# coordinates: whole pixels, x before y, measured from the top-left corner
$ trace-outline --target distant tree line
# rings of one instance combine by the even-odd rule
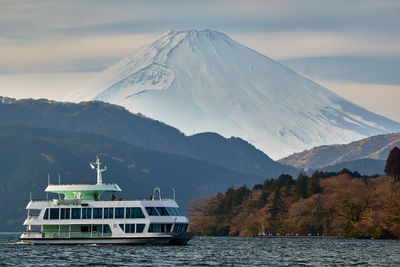
[[[193,201],[188,208],[191,214],[191,230],[203,235],[229,235],[252,236],[270,233],[284,235],[331,235],[358,238],[400,238],[400,183],[393,183],[389,177],[375,175],[371,176],[361,175],[357,172],[353,172],[347,169],[343,169],[339,172],[327,172],[315,171],[309,178],[305,173],[301,172],[296,179],[287,174],[282,174],[278,178],[266,179],[263,184],[256,184],[251,190],[245,185],[238,188],[230,187],[226,192]],[[386,171],[395,181],[399,180],[399,173],[397,167],[400,159],[397,148],[392,150],[388,158]]]

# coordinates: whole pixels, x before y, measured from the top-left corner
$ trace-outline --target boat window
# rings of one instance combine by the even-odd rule
[[[81,208],[72,208],[72,214],[71,218],[74,219],[81,219]]]
[[[176,212],[178,215],[179,216],[184,216],[183,212],[179,209],[181,208],[174,208]]]
[[[93,218],[96,219],[101,219],[102,217],[102,208],[93,208]]]
[[[125,227],[124,226],[126,225],[122,224],[119,224],[119,228],[120,227],[122,231],[125,231]]]
[[[184,223],[177,223],[174,225],[173,232],[186,232],[187,230],[188,224]]]
[[[153,233],[159,233],[170,232],[171,230],[172,224],[163,224],[153,223],[151,224],[150,224],[148,232]]]
[[[109,225],[108,224],[104,224],[103,227],[103,232],[106,233],[110,233],[111,231],[111,229]]]
[[[126,217],[124,215],[124,208],[115,208],[115,218],[122,218]]]
[[[141,208],[137,207],[127,207],[126,210],[126,218],[145,218],[144,214]]]
[[[70,208],[61,208],[60,211],[60,219],[70,219]]]
[[[173,216],[178,216],[178,215],[175,210],[175,208],[169,207],[167,207],[167,209],[170,215]]]
[[[113,216],[114,212],[114,208],[109,208],[109,218],[114,218],[114,214]]]
[[[168,207],[167,209],[170,215],[173,216],[184,216],[184,215],[180,209],[181,208],[172,207]]]
[[[45,211],[43,218],[44,219],[46,219],[47,221],[48,217],[48,209],[49,211],[48,207]]]
[[[104,208],[104,219],[112,219],[113,217],[113,208]]]
[[[125,233],[135,233],[135,224],[125,224]]]
[[[148,230],[149,233],[157,232],[158,228],[157,230],[158,227],[157,227],[159,224],[154,225],[156,224],[150,224]]]
[[[90,232],[90,226],[84,225],[82,226],[81,227],[81,232]]]
[[[158,212],[161,216],[169,216],[167,209],[164,207],[156,207],[156,208]]]
[[[50,219],[59,219],[59,208],[50,208]]]
[[[145,225],[146,224],[136,224],[136,233],[142,233],[144,229]]]
[[[92,208],[82,208],[82,219],[91,219],[92,217]]]
[[[96,232],[100,230],[101,229],[97,226],[99,225],[92,225],[92,232]]]
[[[154,207],[146,207],[146,210],[149,216],[159,216],[158,212],[157,211]]]

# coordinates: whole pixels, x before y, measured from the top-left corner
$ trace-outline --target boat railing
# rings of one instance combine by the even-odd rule
[[[172,198],[167,198],[157,199],[153,200],[148,198],[119,198],[121,199],[116,199],[112,200],[108,199],[100,199],[96,201],[176,201]]]
[[[89,182],[87,183],[74,184],[70,183],[72,184],[68,184],[52,183],[47,184],[50,185],[59,185],[68,186],[72,185],[76,186],[77,184],[78,186],[85,185],[98,185],[98,183]],[[99,185],[116,185],[116,183],[102,183]]]
[[[157,199],[153,200],[148,198],[123,198],[117,199],[117,198],[113,200],[109,199],[100,199],[95,201],[95,202],[102,201],[175,201],[175,199],[171,198],[162,198],[161,200]],[[58,201],[58,199],[35,199],[30,200],[33,202],[50,202],[52,203],[56,200]],[[90,200],[80,199],[76,199],[82,202],[86,202]],[[91,200],[90,202],[92,202]]]

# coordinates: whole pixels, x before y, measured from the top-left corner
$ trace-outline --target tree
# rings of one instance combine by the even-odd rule
[[[303,198],[307,198],[308,188],[308,177],[304,174],[306,173],[301,172],[295,182],[295,193],[298,199]]]
[[[277,190],[283,188],[283,193],[284,197],[288,197],[292,192],[292,187],[294,183],[293,177],[287,174],[281,174],[276,182],[277,188]]]
[[[384,170],[387,174],[392,176],[394,181],[399,180],[400,178],[400,150],[398,147],[394,147],[390,152],[386,161],[386,165]]]
[[[273,218],[280,212],[283,207],[283,201],[281,197],[280,190],[275,190],[272,201],[271,206],[269,209],[269,212],[272,218]]]
[[[321,193],[322,191],[322,189],[320,185],[320,181],[319,172],[317,171],[315,171],[312,175],[309,181],[308,190],[308,196],[310,196],[314,194]]]

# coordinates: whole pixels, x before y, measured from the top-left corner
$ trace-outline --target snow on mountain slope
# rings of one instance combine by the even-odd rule
[[[160,120],[181,130],[186,134],[190,134],[208,131],[215,132],[227,137],[236,136],[243,138],[275,159],[319,145],[349,142],[373,135],[400,131],[400,124],[373,113],[351,103],[312,81],[297,74],[288,68],[232,40],[225,34],[209,30],[169,31],[151,44],[140,48],[131,55],[101,73],[90,83],[82,87],[79,93],[69,100],[77,101],[98,100],[121,105],[135,113],[141,113],[149,117]]]
[[[279,162],[283,164],[299,168],[310,169],[317,169],[332,165],[334,165],[345,162],[349,162],[362,159],[373,159],[386,161],[390,151],[396,146],[400,146],[400,133],[395,133],[391,134],[374,136],[357,141],[352,142],[348,144],[324,146],[316,147],[312,149],[293,154],[285,158],[280,159]]]

